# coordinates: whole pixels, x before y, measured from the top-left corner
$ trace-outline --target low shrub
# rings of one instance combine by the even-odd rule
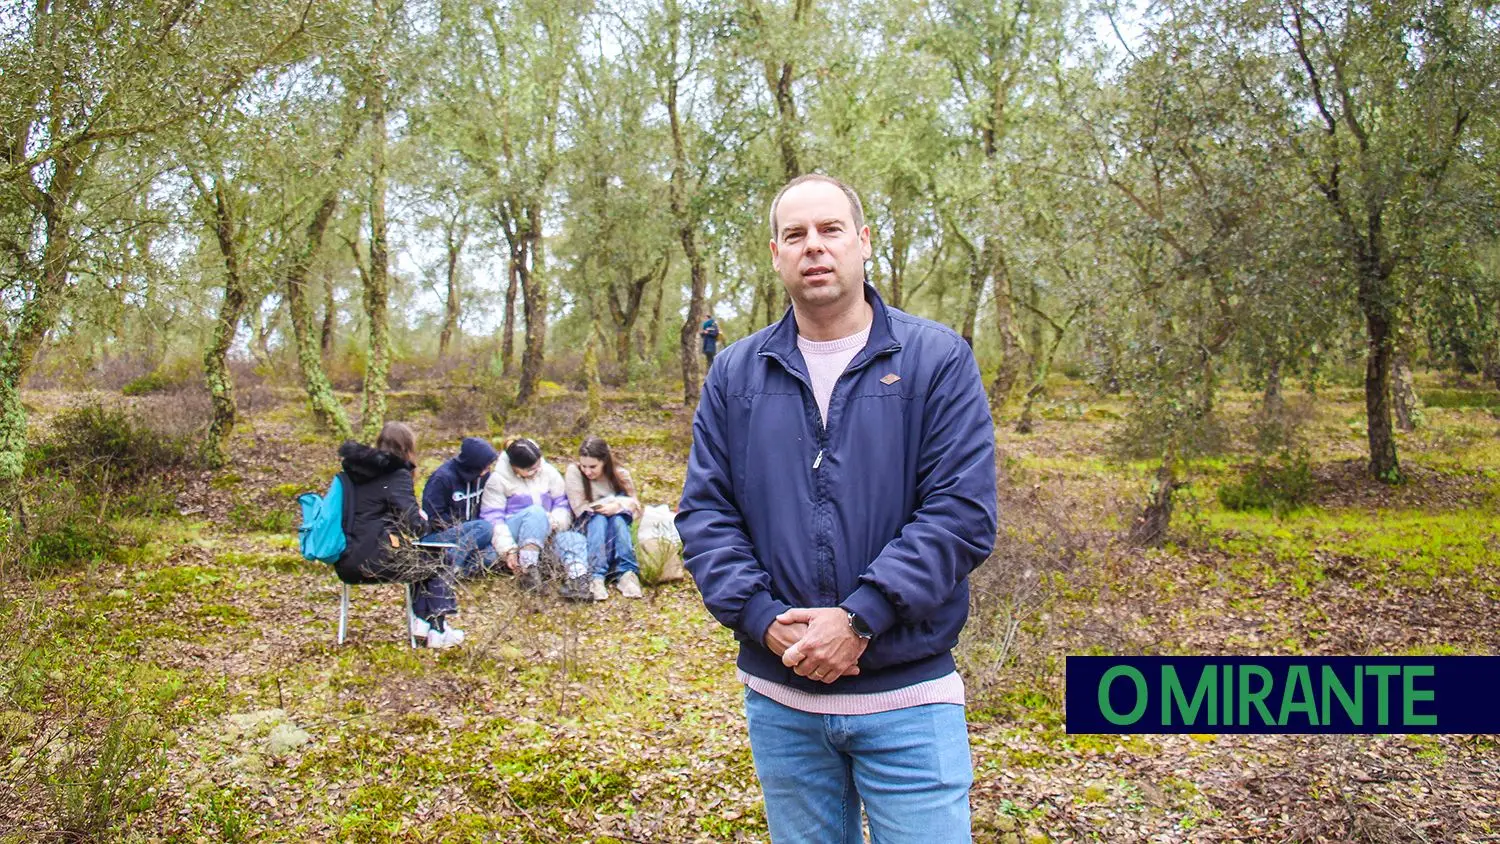
[[[1273,460],[1258,459],[1249,471],[1239,480],[1222,485],[1218,490],[1218,498],[1222,506],[1233,511],[1268,510],[1280,515],[1294,511],[1307,503],[1313,491],[1313,478],[1306,454],[1288,455],[1284,453]]]
[[[148,809],[154,801],[154,794],[164,775],[165,755],[154,720],[142,714],[126,711],[111,714],[104,720],[100,737],[80,736],[62,752],[43,774],[42,781],[58,831],[65,840],[86,841],[103,840],[131,815]]]
[[[237,530],[245,532],[284,533],[293,533],[296,528],[293,511],[290,506],[283,508],[270,508],[252,503],[241,503],[232,508],[229,513],[230,520]]]
[[[1428,407],[1449,409],[1468,408],[1500,410],[1500,391],[1489,390],[1439,389],[1419,391],[1423,405]]]
[[[165,364],[131,380],[121,387],[121,393],[127,396],[138,396],[158,393],[175,392],[196,387],[202,387],[203,380],[200,367],[195,361],[180,360],[169,364]]]
[[[161,431],[126,411],[90,404],[60,412],[52,421],[53,437],[33,453],[30,465],[91,483],[96,486],[133,482],[168,469],[188,464],[194,451],[190,436]]]
[[[24,517],[8,523],[0,534],[0,573],[17,567],[25,577],[43,576],[75,565],[99,562],[115,547],[114,533],[109,526],[112,519],[128,516],[159,517],[176,509],[170,470],[190,464],[195,453],[192,435],[161,430],[187,418],[179,414],[152,415],[153,425],[128,412],[96,405],[88,405],[61,412],[50,422],[51,438],[27,450],[26,472],[16,492]]]

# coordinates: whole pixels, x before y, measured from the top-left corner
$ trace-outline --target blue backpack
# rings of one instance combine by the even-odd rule
[[[353,485],[345,473],[339,473],[333,480],[325,496],[309,491],[298,496],[302,519],[298,532],[299,546],[304,558],[334,564],[343,554],[347,545],[346,534],[353,520]]]

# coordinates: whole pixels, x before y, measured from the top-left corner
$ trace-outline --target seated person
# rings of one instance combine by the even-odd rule
[[[494,526],[493,545],[498,552],[506,554],[507,565],[519,574],[521,587],[528,591],[537,591],[543,582],[540,569],[541,550],[553,533],[552,546],[562,561],[568,579],[562,590],[563,597],[572,600],[588,600],[587,542],[582,535],[569,531],[572,520],[561,474],[543,458],[539,445],[530,439],[520,438],[510,442],[503,451],[484,488],[480,515]]]
[[[335,564],[336,574],[346,583],[414,582],[412,630],[432,648],[454,647],[463,641],[464,633],[446,622],[458,610],[453,585],[456,572],[450,562],[440,555],[428,556],[414,548],[406,537],[426,535],[431,530],[414,496],[415,436],[409,427],[399,422],[387,422],[372,448],[349,440],[339,448],[344,471],[352,482],[353,525],[347,536],[346,550]]]
[[[432,532],[422,537],[423,542],[453,542],[456,546],[445,551],[456,570],[466,576],[481,573],[493,567],[498,558],[492,543],[493,525],[479,517],[481,496],[490,471],[499,454],[485,439],[469,437],[463,439],[459,453],[439,466],[428,480],[423,490],[422,503],[425,516],[430,520]]]
[[[624,598],[642,598],[638,566],[629,525],[641,515],[641,508],[631,476],[625,468],[616,464],[606,440],[591,436],[581,443],[578,462],[569,465],[565,477],[565,488],[572,511],[581,524],[588,541],[591,595],[595,601],[608,600],[607,582],[614,582]]]

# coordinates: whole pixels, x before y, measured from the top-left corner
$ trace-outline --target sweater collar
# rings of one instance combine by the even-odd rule
[[[873,357],[899,350],[901,346],[895,339],[889,310],[874,287],[867,280],[863,286],[865,300],[871,306],[873,313],[869,336],[864,346],[850,362],[850,369],[859,367]],[[765,338],[759,350],[759,354],[777,359],[791,369],[791,361],[802,359],[797,344],[798,331],[794,309],[789,308],[784,316]]]

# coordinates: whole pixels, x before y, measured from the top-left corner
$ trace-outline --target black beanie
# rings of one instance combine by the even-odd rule
[[[457,464],[468,477],[477,477],[497,459],[498,453],[492,445],[484,439],[476,437],[467,437],[462,440],[460,452],[456,460]]]

